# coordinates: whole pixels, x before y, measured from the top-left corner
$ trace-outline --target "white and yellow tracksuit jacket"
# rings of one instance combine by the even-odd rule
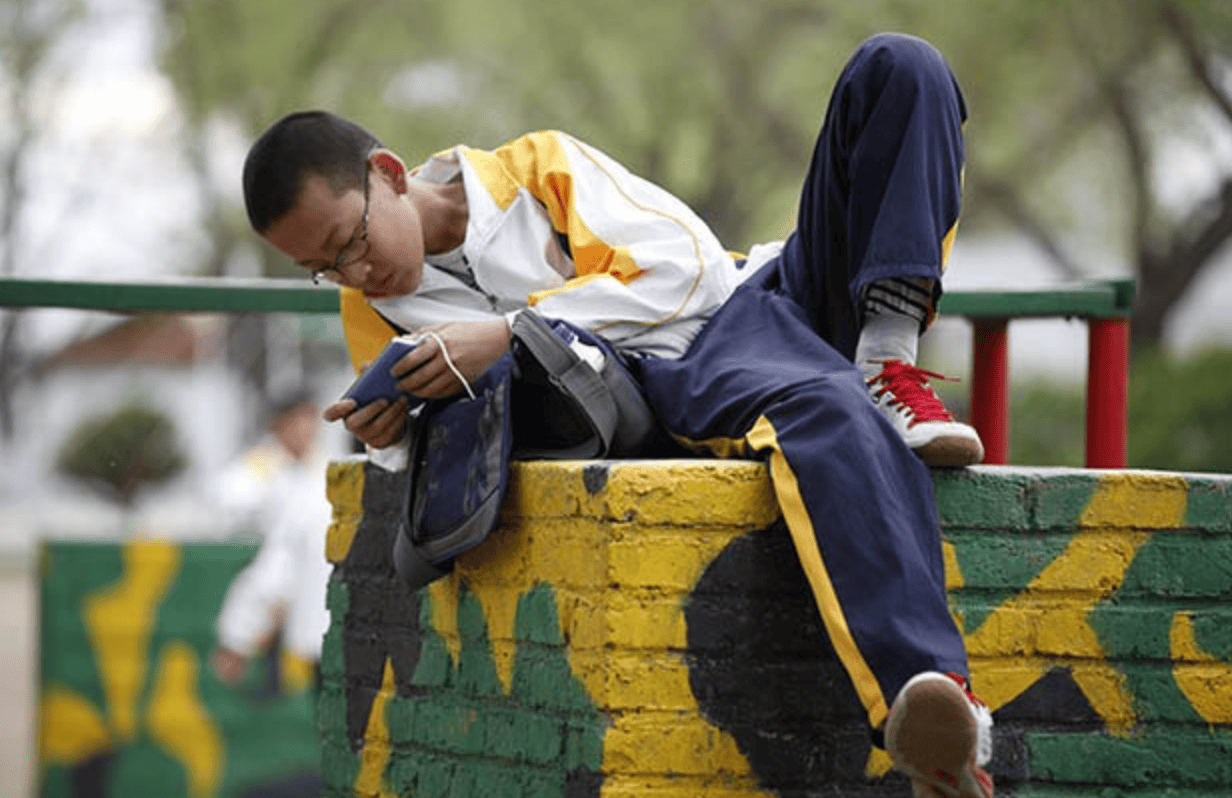
[[[469,207],[467,234],[459,251],[426,261],[421,287],[411,296],[366,301],[360,292],[343,288],[342,314],[353,359],[357,365],[374,358],[393,332],[370,307],[408,330],[440,322],[492,320],[531,306],[544,317],[563,319],[601,335],[628,352],[680,357],[706,320],[743,279],[777,251],[777,246],[756,247],[745,268],[739,268],[705,223],[688,207],[667,191],[633,174],[603,153],[562,132],[548,131],[527,134],[490,152],[461,146],[439,153],[413,172],[416,178],[441,183],[462,179]]]

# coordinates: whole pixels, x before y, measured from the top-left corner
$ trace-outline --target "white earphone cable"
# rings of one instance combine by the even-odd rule
[[[466,391],[470,399],[474,400],[476,396],[469,383],[454,363],[441,336],[436,331],[429,331],[424,334],[429,336],[434,339],[440,348],[443,356],[448,367],[461,383]]]

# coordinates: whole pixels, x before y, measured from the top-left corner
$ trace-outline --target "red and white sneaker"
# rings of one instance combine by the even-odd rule
[[[915,676],[906,683],[891,706],[885,726],[885,743],[895,767],[911,779],[914,798],[993,798],[993,781],[981,766],[992,758],[992,718],[987,706],[970,692],[965,679],[955,674],[924,672]]]
[[[978,433],[969,425],[956,421],[929,384],[929,378],[947,379],[941,375],[898,360],[882,361],[882,370],[866,382],[874,402],[908,444],[930,467],[961,467],[978,463],[983,459],[984,449]]]

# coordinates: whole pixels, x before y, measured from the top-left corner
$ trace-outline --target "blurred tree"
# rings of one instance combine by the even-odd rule
[[[1082,388],[1052,383],[1040,379],[1014,384],[1011,394],[1009,463],[1022,465],[1083,467],[1085,458],[1084,448],[1085,434],[1085,398]]]
[[[1130,375],[1127,461],[1128,467],[1232,474],[1232,383],[1225,376],[1232,371],[1232,349],[1212,349],[1180,360],[1162,355],[1159,351],[1143,352]],[[1058,384],[1036,379],[1016,382],[1011,393],[1011,425],[1010,460],[1011,464],[1080,467],[1084,464],[1085,399],[1082,387]]]
[[[20,234],[20,220],[26,197],[24,170],[37,138],[36,94],[61,78],[48,64],[51,52],[70,23],[82,14],[81,4],[75,0],[11,0],[0,5],[0,161],[0,275],[13,275],[24,243]],[[16,355],[22,315],[12,310],[0,312],[0,440],[8,440],[14,432],[14,412],[12,401],[20,360]]]
[[[1198,354],[1179,362],[1155,352],[1145,353],[1137,362],[1130,382],[1128,460],[1130,467],[1232,473],[1232,382],[1227,377],[1232,371],[1232,349],[1215,349]]]
[[[142,488],[166,481],[180,472],[186,463],[176,437],[175,425],[163,414],[139,404],[131,404],[111,414],[86,420],[70,434],[60,453],[58,464],[61,471],[118,502],[125,508],[131,507]]]
[[[820,0],[766,0],[754,4],[707,0],[625,4],[560,0],[421,0],[417,3],[268,0],[161,0],[168,23],[165,63],[195,131],[198,163],[209,162],[211,124],[225,119],[247,138],[295,107],[323,106],[357,119],[412,161],[458,140],[489,147],[528,129],[559,126],[593,142],[645,176],[672,189],[699,211],[733,249],[789,232],[795,199],[830,87],[855,43],[878,30],[900,30],[929,38],[946,54],[963,85],[970,109],[966,227],[1010,224],[1034,238],[1065,275],[1092,276],[1091,253],[1121,242],[1115,254],[1140,276],[1135,341],[1157,341],[1169,312],[1232,231],[1232,170],[1220,161],[1214,141],[1232,128],[1232,91],[1229,87],[1232,8],[1225,0],[1091,0],[1081,3],[878,0],[857,4]],[[1181,150],[1197,161],[1204,184],[1180,198],[1168,155]],[[246,235],[238,209],[229,207],[221,247]]]
[[[1052,4],[1020,0],[985,9],[997,34],[969,41],[976,48],[950,47],[972,111],[967,188],[968,220],[979,224],[993,211],[1033,238],[1064,275],[1085,278],[1102,270],[1089,264],[1093,251],[1110,249],[1137,276],[1138,288],[1132,332],[1136,352],[1161,340],[1169,314],[1232,234],[1232,166],[1227,155],[1232,126],[1232,5],[1220,0],[1091,0],[1081,3]]]

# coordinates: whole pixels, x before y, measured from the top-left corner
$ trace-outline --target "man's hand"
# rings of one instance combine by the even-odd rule
[[[405,431],[409,401],[405,396],[392,403],[382,398],[359,409],[354,399],[345,399],[332,403],[324,409],[322,417],[329,422],[345,419],[344,425],[349,432],[365,444],[380,449],[396,444],[402,439]]]
[[[390,370],[398,379],[398,389],[417,396],[434,399],[451,396],[462,391],[463,386],[449,366],[441,349],[442,341],[453,364],[469,383],[479,377],[509,349],[512,331],[503,319],[489,322],[454,322],[418,329],[419,333],[434,333],[441,338],[427,337],[412,351],[402,357]]]
[[[508,350],[511,340],[511,329],[503,319],[489,322],[454,322],[418,329],[420,333],[435,332],[443,342],[454,365],[469,383],[480,376]],[[409,400],[403,396],[394,403],[379,399],[359,409],[354,400],[346,399],[333,403],[324,409],[323,418],[327,421],[345,420],[346,429],[365,444],[380,449],[399,443],[405,432]],[[398,389],[416,396],[432,399],[448,397],[463,391],[463,386],[446,361],[439,342],[433,337],[427,337],[415,349],[404,356],[390,371],[399,378]]]
[[[248,659],[240,654],[222,646],[216,646],[210,657],[212,668],[217,677],[222,683],[233,686],[241,682],[246,674],[248,665]]]

